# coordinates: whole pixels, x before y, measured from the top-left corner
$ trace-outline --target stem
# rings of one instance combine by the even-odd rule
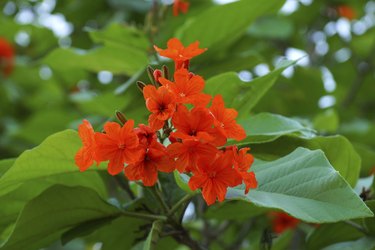
[[[168,214],[170,210],[168,205],[166,203],[162,196],[162,195],[156,186],[156,185],[152,187],[151,186],[151,190],[154,195],[158,200],[162,207],[164,211],[164,213]]]
[[[167,215],[169,217],[173,215],[180,207],[181,206],[186,202],[190,200],[194,195],[195,194],[187,194],[175,204],[171,209]]]
[[[146,214],[133,212],[125,211],[121,211],[121,214],[124,216],[133,217],[142,219],[151,220],[157,220],[166,221],[168,217],[161,215]]]
[[[360,225],[350,220],[345,220],[347,221],[343,221],[347,224],[353,227],[359,231],[367,235],[368,235],[368,234],[367,230]]]

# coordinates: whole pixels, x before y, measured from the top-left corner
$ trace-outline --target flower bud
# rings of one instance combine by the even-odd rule
[[[118,111],[116,111],[116,115],[117,119],[122,123],[123,126],[127,121],[127,119],[126,119],[124,114],[122,112]]]
[[[137,81],[136,83],[139,90],[143,93],[143,88],[147,85],[141,81]]]
[[[160,86],[159,78],[162,77],[162,71],[158,69],[156,69],[155,71],[154,69],[153,76],[155,84],[155,85],[157,84],[158,86],[156,87]]]

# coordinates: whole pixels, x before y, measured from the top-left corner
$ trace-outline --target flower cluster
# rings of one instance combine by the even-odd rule
[[[245,193],[258,185],[254,173],[249,171],[254,159],[252,155],[248,153],[249,148],[239,149],[235,146],[226,146],[227,139],[243,140],[246,136],[245,131],[236,121],[237,113],[236,109],[226,108],[221,95],[211,96],[202,92],[206,83],[203,78],[189,71],[189,63],[192,58],[204,52],[207,49],[200,49],[198,41],[185,48],[177,38],[168,40],[167,49],[161,49],[155,46],[156,51],[162,56],[172,59],[175,63],[175,70],[173,79],[168,78],[168,70],[164,66],[162,71],[149,69],[151,84],[138,83],[144,97],[147,108],[150,112],[147,125],[141,124],[134,129],[134,120],[127,120],[120,115],[123,126],[114,122],[107,122],[104,126],[104,133],[95,132],[89,122],[85,120],[79,127],[79,134],[83,142],[83,147],[78,151],[75,160],[81,171],[85,170],[95,162],[109,161],[108,172],[113,175],[123,172],[129,180],[141,180],[145,186],[152,186],[158,181],[158,171],[165,172],[177,171],[190,175],[189,187],[193,190],[201,189],[203,197],[208,205],[213,204],[216,200],[223,201],[228,187],[233,187],[245,183]]]
[[[11,75],[9,74],[13,71],[14,61],[14,51],[12,45],[5,39],[0,37],[0,71],[6,76]]]

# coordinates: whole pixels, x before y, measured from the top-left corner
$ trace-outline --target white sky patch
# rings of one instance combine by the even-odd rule
[[[3,12],[4,14],[10,16],[8,15],[13,15],[16,11],[16,4],[12,1],[8,1],[5,5],[3,9]]]
[[[345,18],[339,18],[336,23],[336,28],[337,32],[341,38],[342,38],[347,41],[351,40],[351,25],[349,20]]]
[[[327,35],[328,36],[332,36],[336,34],[337,33],[336,24],[336,23],[332,21],[330,23],[329,21],[326,25],[325,24],[324,31]]]
[[[239,0],[214,0],[215,3],[223,5],[224,4],[226,4],[238,1]]]
[[[194,203],[190,202],[187,207],[183,216],[183,217],[182,221],[185,222],[193,219],[195,214],[195,208]]]
[[[364,34],[367,30],[367,26],[365,22],[361,21],[355,21],[352,26],[352,30],[355,35],[360,35]]]
[[[270,69],[268,65],[263,63],[264,64],[259,64],[254,67],[254,73],[258,76],[262,76],[268,74],[270,71]]]
[[[111,83],[111,82],[113,78],[113,74],[111,72],[107,71],[100,71],[98,74],[98,80],[103,84],[107,84]]]
[[[40,15],[38,19],[38,23],[45,27],[46,27],[52,30],[54,34],[58,37],[64,37],[70,35],[73,31],[73,25],[70,23],[66,21],[65,17],[61,14],[50,14],[47,13]]]
[[[303,5],[308,6],[312,4],[313,0],[299,0]]]
[[[287,0],[280,10],[280,13],[287,15],[289,15],[298,10],[299,6],[299,2],[296,0]]]
[[[30,41],[30,36],[27,32],[23,31],[18,32],[15,36],[15,41],[19,46],[23,47],[27,47],[29,45]]]
[[[31,9],[27,8],[22,8],[18,13],[15,18],[16,22],[20,23],[21,24],[30,24],[34,21],[35,17],[35,16]]]
[[[341,63],[346,61],[350,59],[351,55],[351,50],[347,48],[341,48],[341,49],[337,51],[334,55],[335,58],[337,62]]]
[[[296,64],[302,66],[307,66],[311,63],[310,62],[308,55],[305,51],[299,49],[293,48],[288,48],[285,53],[286,58],[289,60],[298,60]]]
[[[332,74],[329,70],[329,69],[325,67],[321,67],[322,78],[325,90],[328,92],[333,92],[336,88],[336,81],[334,79]]]
[[[46,80],[50,79],[52,76],[52,72],[51,68],[45,65],[44,65],[42,66],[41,66],[39,71],[39,75],[41,79]]]
[[[250,82],[253,78],[253,76],[251,72],[247,70],[243,70],[239,72],[238,75],[241,81],[246,82]]]
[[[331,106],[335,105],[336,101],[335,97],[330,95],[325,95],[327,96],[322,96],[319,100],[318,104],[320,108],[324,109],[325,108],[331,107]]]

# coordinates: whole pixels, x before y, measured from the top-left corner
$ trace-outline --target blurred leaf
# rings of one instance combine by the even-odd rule
[[[194,193],[190,188],[187,183],[188,183],[189,178],[188,176],[184,174],[180,174],[176,169],[174,172],[174,177],[177,184],[182,190],[188,193]]]
[[[160,236],[159,235],[163,228],[163,222],[161,221],[154,221],[152,225],[152,227],[144,244],[143,249],[144,250],[152,250],[156,248],[154,247],[157,243]]]
[[[68,112],[70,111],[59,109],[61,110],[52,109],[54,110],[46,110],[38,112],[25,121],[14,136],[25,140],[34,144],[38,144],[48,136],[52,134],[67,128],[69,123],[73,121],[79,117],[75,112]]]
[[[280,16],[267,16],[261,18],[254,23],[248,31],[249,34],[253,36],[258,38],[275,39],[287,39],[293,34],[294,30],[293,24],[290,20]]]
[[[0,179],[2,175],[14,164],[15,160],[16,159],[2,159],[4,160],[0,160]]]
[[[338,115],[336,111],[332,109],[329,109],[315,116],[313,123],[314,124],[314,128],[320,131],[325,132],[334,132],[338,129],[339,123],[339,119]]]
[[[373,250],[375,246],[375,238],[369,237],[364,237],[355,241],[337,243],[333,245],[324,248],[321,250],[353,250],[357,249],[366,250]]]
[[[23,183],[32,180],[42,180],[47,177],[61,175],[68,175],[72,173],[77,173],[80,171],[74,162],[74,156],[78,150],[82,145],[76,131],[70,130],[65,130],[65,131],[57,133],[48,137],[41,145],[31,150],[26,151],[19,157],[17,159],[13,165],[0,179],[0,196],[10,192],[18,187]],[[99,168],[95,167],[90,169],[95,171]]]
[[[269,209],[261,207],[255,205],[241,200],[235,201],[233,200],[215,204],[214,206],[210,206],[206,211],[204,216],[209,219],[228,220],[235,220],[242,221],[266,213]]]
[[[266,75],[255,79],[248,83],[246,83],[239,79],[238,75],[234,72],[224,73],[209,79],[206,83],[205,88],[205,92],[212,95],[220,94],[223,96],[226,106],[237,109],[239,113],[239,117],[243,117],[248,115],[248,114],[257,103],[273,85],[278,77],[284,69],[294,64],[294,62],[290,61],[283,61],[278,68]]]
[[[367,218],[364,220],[365,224],[366,227],[368,231],[371,236],[375,236],[375,217],[371,217],[373,218]],[[375,210],[375,200],[368,200],[370,201],[366,201],[366,205],[371,209],[374,214]]]
[[[188,44],[198,40],[200,41],[202,47],[206,47],[213,51],[218,48],[222,48],[232,43],[237,39],[245,32],[249,25],[259,17],[267,13],[271,13],[276,11],[283,5],[284,1],[271,0],[266,2],[251,1],[247,0],[240,1],[224,5],[218,5],[210,8],[189,21],[177,31],[178,37],[180,37],[183,42]]]
[[[70,228],[74,225],[93,220],[120,215],[120,211],[100,198],[94,190],[82,187],[66,187],[59,185],[55,185],[45,191],[27,204],[17,220],[15,227],[7,242],[0,249],[38,249],[50,243],[58,238],[62,232]]]
[[[147,44],[144,34],[133,28],[114,24],[101,31],[92,31],[91,35],[94,41],[104,43],[104,46],[87,51],[74,49],[68,49],[58,48],[53,51],[43,59],[43,62],[58,71],[68,71],[71,69],[84,69],[96,72],[107,70],[115,74],[123,73],[124,74],[130,75],[134,74],[142,68],[146,66],[148,62],[147,52]],[[71,63],[66,63],[68,61]]]
[[[324,224],[320,225],[314,230],[312,234],[308,236],[307,241],[307,249],[315,250],[316,249],[321,249],[326,246],[339,242],[344,241],[357,240],[365,235],[357,229],[350,225],[344,222],[340,222],[338,223],[328,224]]]
[[[256,164],[251,168],[255,173],[259,184],[257,189],[251,190],[246,196],[243,189],[235,188],[228,188],[227,199],[243,199],[262,207],[275,208],[281,209],[294,217],[298,218],[307,222],[318,223],[334,222],[347,219],[360,218],[374,216],[371,212],[345,181],[332,167],[321,150],[312,151],[302,148],[298,148],[290,154],[278,160],[271,162],[265,162]]]

